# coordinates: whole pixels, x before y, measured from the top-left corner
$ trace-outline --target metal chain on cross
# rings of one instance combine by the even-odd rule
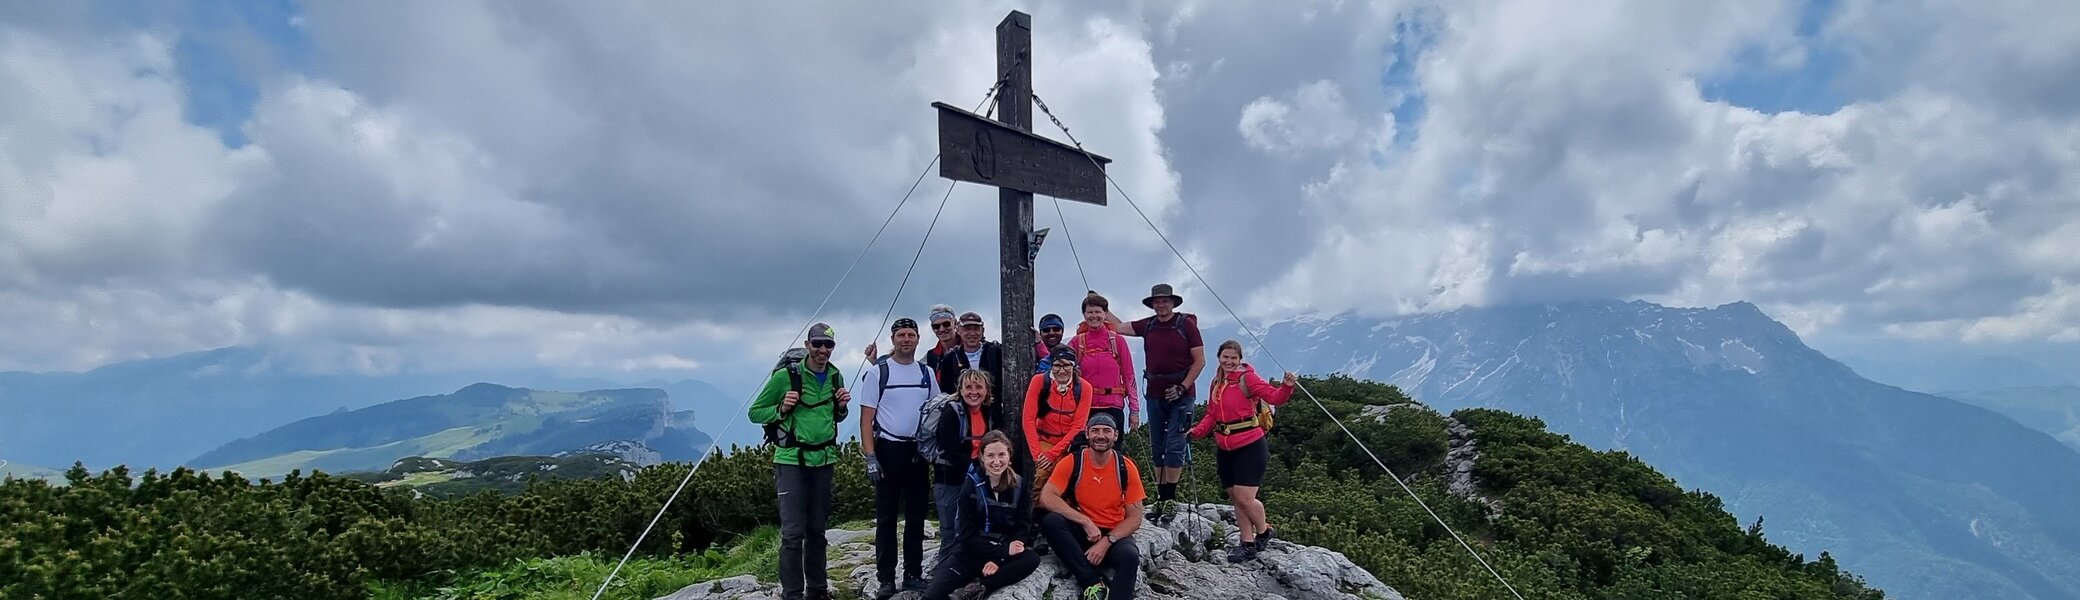
[[[1080,253],[1077,249],[1074,238],[1061,207],[1060,199],[1054,198],[1053,203],[1063,228],[1065,236],[1070,246],[1073,258],[1080,277],[1087,290],[1093,290],[1088,279],[1087,274],[1080,259]],[[1037,94],[1032,94],[1034,102],[1051,121],[1067,135],[1068,129],[1052,112]],[[1078,150],[1083,150],[1080,144],[1077,144]]]
[[[985,98],[976,106],[978,110],[987,106],[986,117],[994,117],[996,106],[990,102],[1001,89],[1005,85],[1009,82],[1013,74],[1023,62],[1023,57],[1015,57],[1011,66],[1004,71],[989,90],[985,93]]]
[[[1517,600],[1524,600],[1523,595],[1449,524],[1440,516],[1396,473],[1389,467],[1359,438],[1302,383],[1298,387],[1313,403],[1355,443],[1412,499],[1437,523],[1442,527]],[[1263,353],[1281,370],[1288,370],[1249,324],[1225,302],[1190,261],[1132,199],[1125,189],[1105,171],[1104,178],[1177,257],[1214,300],[1230,315]],[[1035,103],[1073,145],[1095,164],[1097,160],[1053,113],[1037,94],[1031,94]]]

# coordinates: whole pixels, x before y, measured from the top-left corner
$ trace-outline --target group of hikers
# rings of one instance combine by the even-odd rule
[[[811,325],[804,346],[784,357],[749,408],[749,420],[764,425],[774,453],[781,534],[779,573],[784,600],[831,598],[825,562],[832,479],[842,423],[856,399],[866,474],[875,487],[877,600],[911,589],[929,599],[976,598],[1020,581],[1038,569],[1041,554],[1052,554],[1074,578],[1085,600],[1133,598],[1141,556],[1132,537],[1145,521],[1164,522],[1178,515],[1176,491],[1190,453],[1186,437],[1215,437],[1218,478],[1234,508],[1241,543],[1229,552],[1228,561],[1247,562],[1265,548],[1274,533],[1256,496],[1270,456],[1264,437],[1271,424],[1271,407],[1284,404],[1298,385],[1293,372],[1273,386],[1243,362],[1242,344],[1231,340],[1219,345],[1206,412],[1193,424],[1198,380],[1207,363],[1195,316],[1175,310],[1184,302],[1167,284],[1158,284],[1142,303],[1155,314],[1129,323],[1114,316],[1107,298],[1088,292],[1073,336],[1057,314],[1039,319],[1035,374],[1006,373],[1003,344],[986,340],[982,315],[933,305],[927,319],[938,343],[920,356],[921,331],[915,319],[898,318],[890,326],[891,353],[877,357],[878,341],[865,348],[871,364],[850,388],[831,360],[837,341],[829,324]],[[1144,516],[1145,492],[1138,465],[1118,449],[1124,433],[1148,425],[1158,488],[1154,509]],[[1015,439],[1003,427],[1003,380],[1029,376]],[[927,500],[940,516],[938,562],[929,580],[921,570]],[[1124,337],[1141,338],[1145,367],[1136,378],[1135,359]],[[897,548],[897,522],[903,524],[902,546]]]

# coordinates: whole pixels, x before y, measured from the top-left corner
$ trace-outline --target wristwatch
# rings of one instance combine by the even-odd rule
[[[1112,533],[1108,532],[1104,534],[1104,538],[1110,543],[1116,544],[1118,540]]]

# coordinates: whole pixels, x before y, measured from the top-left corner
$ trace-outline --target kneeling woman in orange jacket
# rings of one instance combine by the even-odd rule
[[[1050,353],[1050,372],[1034,376],[1026,390],[1022,422],[1028,448],[1034,462],[1033,492],[1037,496],[1039,487],[1044,485],[1056,464],[1069,454],[1071,447],[1086,425],[1093,405],[1092,386],[1079,373],[1077,352],[1065,345],[1058,345]]]
[[[1189,434],[1194,438],[1215,437],[1218,478],[1233,504],[1242,544],[1230,551],[1228,559],[1233,563],[1249,560],[1266,547],[1272,532],[1267,522],[1264,505],[1257,498],[1269,457],[1266,435],[1268,408],[1259,408],[1259,401],[1272,407],[1286,403],[1297,386],[1297,375],[1288,371],[1279,386],[1270,385],[1243,361],[1241,343],[1230,339],[1218,347],[1219,368],[1209,393],[1207,412]]]

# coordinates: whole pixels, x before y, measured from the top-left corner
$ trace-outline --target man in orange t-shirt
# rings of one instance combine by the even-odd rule
[[[1088,446],[1056,467],[1040,496],[1040,506],[1048,512],[1040,520],[1041,529],[1061,564],[1073,575],[1082,589],[1080,597],[1128,600],[1134,595],[1140,560],[1139,550],[1132,536],[1142,524],[1145,493],[1137,466],[1115,448],[1118,438],[1117,424],[1109,414],[1090,415],[1085,429]],[[1099,568],[1110,568],[1113,574],[1109,581],[1100,575]]]

